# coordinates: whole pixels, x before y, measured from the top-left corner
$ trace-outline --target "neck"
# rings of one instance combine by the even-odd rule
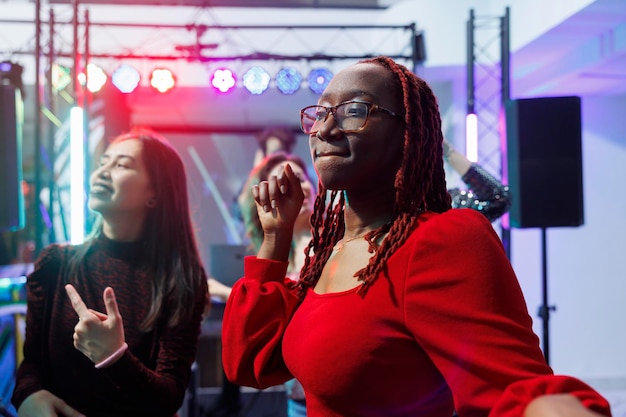
[[[108,218],[103,220],[103,232],[106,237],[112,240],[130,242],[139,240],[143,234],[143,220],[135,219],[127,219],[113,218],[115,219]]]
[[[344,238],[349,238],[366,233],[379,227],[389,222],[393,219],[393,199],[381,197],[373,198],[370,195],[367,199],[350,198],[346,197],[346,205],[344,213],[345,229]],[[391,204],[382,204],[382,202],[391,202]]]

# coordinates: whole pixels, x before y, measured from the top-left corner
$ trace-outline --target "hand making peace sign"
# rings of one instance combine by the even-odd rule
[[[68,283],[65,288],[73,308],[78,315],[78,322],[74,329],[73,339],[75,347],[93,362],[97,364],[108,358],[122,347],[125,342],[123,323],[122,318],[119,312],[114,292],[110,286],[103,291],[103,298],[106,310],[106,314],[88,308],[74,287]]]

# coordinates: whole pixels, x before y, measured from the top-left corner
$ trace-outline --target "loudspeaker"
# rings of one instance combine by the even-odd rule
[[[581,101],[579,96],[534,98],[511,100],[505,103],[507,141],[508,179],[512,203],[510,211],[510,222],[512,227],[521,228],[573,227],[582,225],[584,221],[583,208],[583,183],[581,137]]]
[[[419,64],[423,64],[427,59],[426,52],[426,48],[424,36],[424,33],[421,31],[415,34],[413,41],[414,41],[413,50],[413,61]]]
[[[23,107],[19,88],[9,84],[0,84],[0,207],[0,231],[17,230],[23,228],[25,224],[24,201],[22,190],[22,141]]]

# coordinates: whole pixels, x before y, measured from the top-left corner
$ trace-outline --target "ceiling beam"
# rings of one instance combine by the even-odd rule
[[[180,6],[203,7],[241,7],[288,8],[332,8],[355,9],[387,9],[389,1],[386,5],[381,5],[378,0],[80,0],[81,4],[119,5],[160,6]],[[73,0],[49,0],[53,4],[70,4]]]

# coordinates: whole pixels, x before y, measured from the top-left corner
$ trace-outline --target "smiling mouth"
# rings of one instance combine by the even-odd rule
[[[113,191],[114,190],[110,187],[101,183],[97,183],[92,185],[90,189],[90,193],[93,194],[112,193]]]
[[[321,157],[336,156],[343,157],[348,155],[349,154],[338,152],[316,152],[315,155],[317,157]]]

